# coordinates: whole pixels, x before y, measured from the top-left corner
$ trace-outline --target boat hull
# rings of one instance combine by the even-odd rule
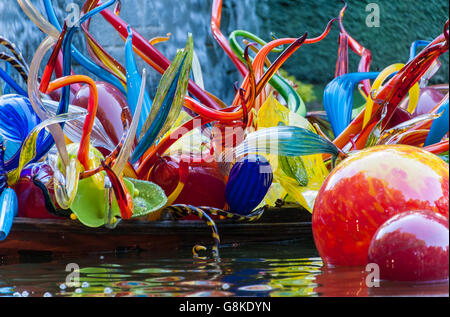
[[[179,221],[173,221],[169,220],[152,222],[142,221],[123,221],[115,229],[99,228],[91,228],[84,226],[78,222],[64,219],[36,219],[16,217],[9,236],[4,241],[0,242],[0,255],[9,255],[32,251],[59,253],[89,253],[114,252],[128,250],[146,250],[171,249],[190,246],[197,244],[208,246],[212,244],[211,229],[202,221],[183,220]],[[284,210],[281,217],[267,216],[254,223],[238,223],[225,220],[216,221],[222,245],[237,244],[256,242],[268,242],[307,239],[312,239],[311,223],[307,216],[296,217],[295,221],[288,222],[285,218],[289,218],[289,212]]]

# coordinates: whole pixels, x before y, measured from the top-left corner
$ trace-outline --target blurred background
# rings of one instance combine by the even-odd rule
[[[211,35],[210,23],[212,0],[122,0],[122,9],[119,15],[147,39],[172,33],[169,41],[157,44],[157,48],[170,59],[174,57],[176,50],[185,46],[188,31],[193,34],[195,49],[202,67],[205,84],[205,88],[228,103],[232,101],[234,94],[233,83],[241,80],[241,76]],[[390,1],[386,0],[348,0],[348,7],[344,16],[344,25],[349,34],[371,51],[373,59],[371,70],[380,70],[393,63],[406,63],[409,56],[409,50],[411,43],[417,40],[431,40],[440,34],[448,17],[449,2],[444,0],[415,1],[411,0]],[[309,37],[314,37],[322,33],[328,21],[337,16],[343,4],[337,0],[223,0],[221,29],[226,37],[234,30],[241,29],[254,33],[269,42],[272,33],[279,37],[298,37],[307,31]],[[303,46],[290,58],[283,68],[291,76],[302,83],[303,95],[307,103],[313,103],[314,108],[320,106],[323,89],[334,75],[338,46],[338,26],[336,22],[326,39],[317,44]],[[35,50],[44,38],[44,34],[27,18],[15,0],[0,0],[0,34],[15,43],[23,53],[27,62],[31,62]],[[124,59],[124,43],[113,28],[99,15],[92,20],[90,31],[110,54],[123,63]],[[380,10],[379,27],[367,27],[366,22],[367,17],[366,6],[370,3],[376,3]],[[449,56],[447,52],[441,59],[442,67],[431,83],[449,83]],[[64,11],[68,3],[84,4],[83,0],[52,0],[61,22],[68,13]],[[151,70],[147,88],[152,96],[155,92],[160,78],[156,71]],[[80,30],[74,39],[74,44],[87,54],[85,49],[84,38]],[[357,55],[350,51],[349,66],[351,72],[356,71],[359,59]],[[32,0],[33,4],[45,15],[42,0]],[[137,57],[139,68],[147,65]],[[75,65],[76,72],[85,73],[85,71]]]

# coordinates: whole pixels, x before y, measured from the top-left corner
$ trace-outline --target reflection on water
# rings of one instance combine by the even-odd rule
[[[178,250],[168,254],[132,253],[109,255],[95,255],[79,258],[40,259],[35,257],[23,259],[3,259],[4,265],[0,266],[0,296],[20,296],[115,297],[138,296],[142,297],[201,296],[328,296],[449,296],[448,283],[421,284],[382,282],[379,288],[368,288],[365,281],[367,272],[362,268],[343,268],[327,269],[323,267],[312,242],[296,242],[287,244],[269,244],[222,248],[221,253],[222,257],[220,263],[210,259],[193,259],[189,249]],[[67,263],[77,263],[80,268],[80,278],[78,287],[67,287],[66,282],[66,267]]]

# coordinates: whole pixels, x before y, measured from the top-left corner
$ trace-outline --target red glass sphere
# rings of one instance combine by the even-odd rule
[[[98,107],[96,116],[100,121],[113,144],[117,144],[121,138],[123,133],[123,126],[121,117],[122,111],[128,105],[125,97],[116,87],[104,82],[95,82],[98,94]],[[88,85],[85,85],[77,92],[72,102],[73,105],[85,108],[87,108],[90,93]],[[127,112],[126,119],[130,125],[132,119],[131,114]]]
[[[174,191],[178,184],[179,180],[179,163],[173,159],[169,156],[160,157],[153,167],[151,171],[149,176],[149,180],[157,184],[165,191],[166,195],[170,195]]]
[[[53,173],[51,167],[45,164],[37,163],[29,166],[22,171],[21,177],[17,183],[12,186],[12,188],[16,193],[18,200],[18,217],[46,219],[53,219],[58,218],[47,211],[44,195],[41,189],[33,183],[33,177],[38,173],[38,179],[47,184],[49,179],[52,177]],[[54,198],[53,186],[47,188],[54,204],[59,208]],[[40,167],[36,168],[37,172],[35,172],[33,166],[35,165]]]
[[[412,212],[406,212],[393,216],[378,229],[374,235],[368,251],[368,262],[378,264],[380,271],[380,279],[385,280],[408,281],[427,281],[446,280],[449,276],[449,224],[448,219],[441,215],[431,211],[416,211]]]
[[[170,195],[176,187],[179,181],[179,163],[181,158],[188,163],[189,167],[187,179],[183,189],[180,194],[174,202],[174,204],[187,204],[197,206],[205,206],[223,209],[225,205],[225,188],[226,184],[225,177],[220,170],[218,163],[212,160],[206,160],[195,156],[187,157],[165,156],[160,158],[153,168],[149,176],[149,180],[160,186],[165,191],[166,195]]]
[[[369,148],[352,154],[338,165],[329,175],[318,193],[313,211],[312,222],[313,233],[316,246],[325,264],[332,265],[366,265],[368,248],[373,235],[380,225],[393,216],[406,211],[417,210],[429,210],[442,214],[448,219],[449,213],[449,166],[438,157],[422,149],[405,145],[384,145]]]

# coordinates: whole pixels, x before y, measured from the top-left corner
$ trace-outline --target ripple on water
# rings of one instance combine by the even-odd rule
[[[178,254],[166,257],[149,253],[131,253],[118,255],[104,255],[102,259],[96,255],[73,259],[55,259],[39,263],[18,263],[1,266],[0,285],[0,296],[57,297],[150,297],[257,296],[365,296],[414,294],[448,296],[448,283],[409,287],[383,283],[378,290],[369,290],[365,285],[365,268],[322,268],[323,264],[313,246],[309,247],[293,243],[274,247],[266,245],[234,248],[222,248],[220,263],[210,259],[193,259],[190,250],[180,250]],[[66,283],[67,274],[65,270],[67,263],[76,263],[80,266],[78,284],[74,286]]]

